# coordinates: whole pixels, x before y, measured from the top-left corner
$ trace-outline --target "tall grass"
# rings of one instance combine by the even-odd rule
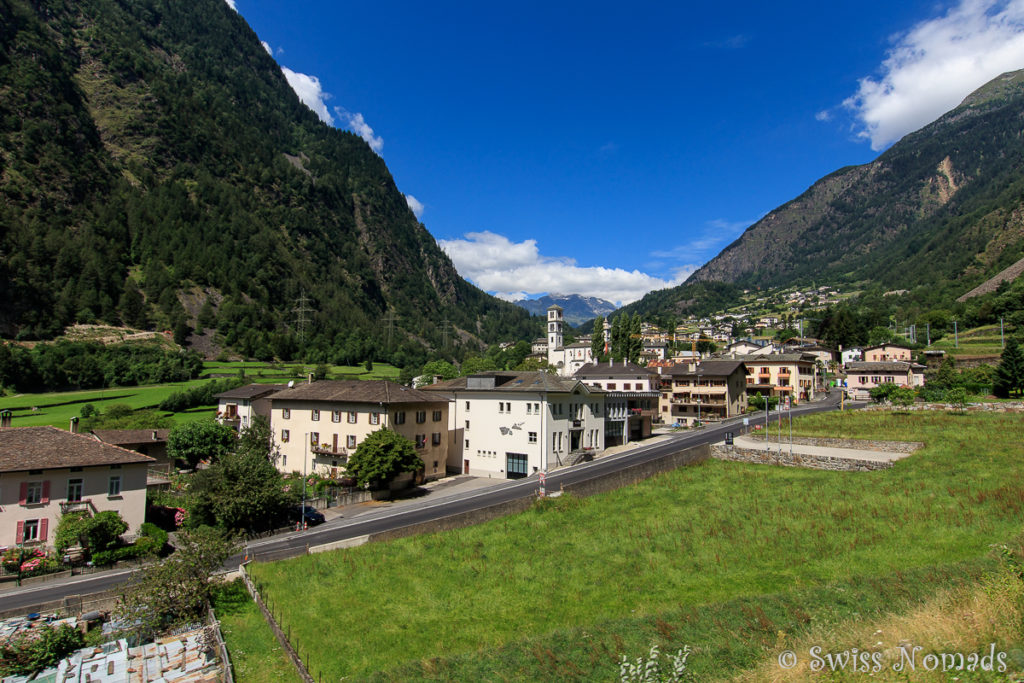
[[[524,513],[471,528],[255,566],[253,571],[277,604],[289,606],[285,620],[304,650],[323,653],[319,666],[328,677],[364,676],[393,667],[396,662],[494,649],[523,638],[617,619],[653,617],[666,610],[759,596],[980,558],[992,543],[1015,535],[1024,511],[1024,422],[1014,415],[872,414],[854,413],[806,418],[796,423],[796,432],[924,441],[927,446],[888,471],[837,473],[714,461],[675,471],[621,490],[583,500],[568,497],[538,505]]]

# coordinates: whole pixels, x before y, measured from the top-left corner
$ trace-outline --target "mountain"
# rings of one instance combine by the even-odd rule
[[[958,107],[918,131],[909,134],[869,164],[842,168],[816,182],[803,194],[767,214],[677,288],[655,292],[631,307],[643,311],[656,309],[682,311],[698,286],[721,282],[746,287],[770,287],[799,283],[874,284],[884,289],[909,289],[926,302],[950,301],[1024,257],[1024,136],[1020,135],[1024,111],[1024,70],[1001,75],[966,98]]]
[[[531,315],[546,316],[547,309],[552,305],[557,305],[563,308],[563,314],[566,321],[573,326],[577,326],[600,315],[605,316],[618,309],[613,303],[596,297],[589,297],[576,294],[552,294],[543,296],[533,300],[521,300],[514,302],[519,306],[530,312]]]
[[[520,308],[489,296],[459,277],[450,261],[408,207],[382,159],[356,135],[326,126],[301,102],[247,23],[222,0],[0,0],[0,286],[0,335],[49,339],[71,323],[103,322],[153,328],[215,327],[222,342],[252,357],[303,357],[318,361],[353,362],[373,356],[403,365],[423,359],[429,347],[454,356],[483,342],[534,335],[534,325]]]

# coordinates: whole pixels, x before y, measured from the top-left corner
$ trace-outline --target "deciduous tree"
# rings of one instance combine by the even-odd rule
[[[415,445],[406,438],[389,429],[381,429],[368,435],[357,447],[355,453],[350,457],[346,467],[347,473],[354,478],[359,486],[377,488],[384,488],[398,475],[405,472],[416,472],[423,468],[423,463],[415,449]]]
[[[192,468],[196,467],[201,460],[215,461],[225,455],[235,443],[235,433],[229,426],[222,425],[211,419],[176,426],[169,431],[167,451],[170,457],[184,461]]]

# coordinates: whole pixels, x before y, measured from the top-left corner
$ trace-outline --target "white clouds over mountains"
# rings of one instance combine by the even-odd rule
[[[512,300],[524,299],[526,295],[547,292],[569,292],[587,296],[594,296],[624,305],[641,298],[647,292],[679,284],[689,272],[669,282],[636,270],[630,271],[618,268],[592,267],[580,267],[572,258],[550,257],[540,255],[536,240],[530,239],[516,243],[504,236],[487,231],[466,234],[463,239],[439,240],[440,246],[452,259],[459,273],[487,291],[495,292],[501,298]]]
[[[1002,73],[1024,68],[1024,0],[961,0],[960,4],[942,16],[921,22],[904,34],[896,36],[877,78],[867,77],[860,80],[858,91],[844,102],[844,106],[854,112],[860,123],[858,136],[869,140],[873,150],[880,150],[905,135],[925,125],[956,106],[971,92]],[[820,120],[828,120],[826,112],[818,115]]]

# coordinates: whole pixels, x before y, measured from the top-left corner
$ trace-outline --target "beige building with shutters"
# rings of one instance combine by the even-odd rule
[[[282,453],[276,465],[282,472],[306,472],[334,478],[343,476],[348,458],[368,434],[383,428],[391,429],[412,441],[424,464],[423,479],[430,480],[445,476],[449,445],[448,424],[448,400],[386,380],[319,381],[302,384],[271,395],[270,421],[276,443]]]
[[[83,510],[93,515],[106,510],[116,511],[129,526],[128,535],[136,534],[145,519],[147,468],[154,462],[152,458],[126,449],[100,442],[93,437],[46,426],[42,427],[0,427],[0,549],[18,545],[48,547],[64,512]]]

